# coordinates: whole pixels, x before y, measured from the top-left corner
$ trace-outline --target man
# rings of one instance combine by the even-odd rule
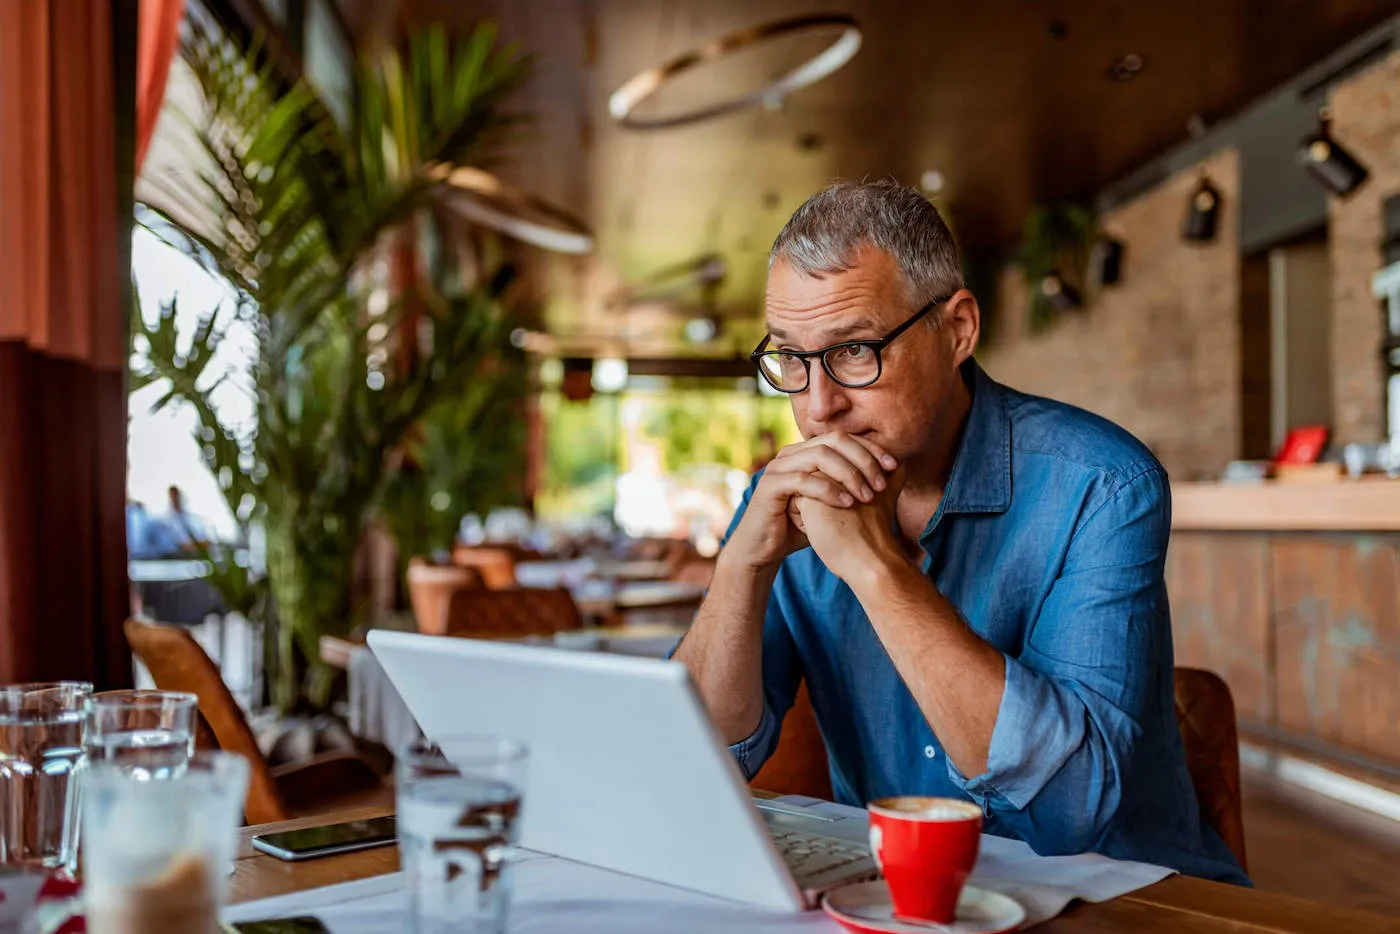
[[[1146,448],[1112,423],[1067,405],[1021,394],[992,381],[971,358],[979,338],[979,307],[963,285],[957,249],[937,210],[916,191],[885,182],[835,185],[814,196],[794,214],[773,245],[766,296],[768,335],[754,355],[764,379],[789,396],[804,442],[786,447],[750,485],[721,552],[709,595],[674,656],[685,664],[743,770],[751,777],[776,746],[780,723],[804,677],[828,749],[836,798],[852,805],[895,793],[970,798],[984,809],[987,831],[1024,840],[1043,855],[1093,851],[1226,881],[1248,882],[1221,839],[1201,820],[1174,716],[1172,645],[1163,567],[1170,522],[1168,477]]]
[[[173,557],[198,553],[210,544],[208,534],[203,522],[184,508],[182,492],[176,485],[168,488],[169,507],[167,512],[158,519],[149,520],[146,529],[146,549],[158,557]]]

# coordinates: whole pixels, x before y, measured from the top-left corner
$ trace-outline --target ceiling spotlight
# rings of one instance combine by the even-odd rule
[[[720,328],[720,323],[718,318],[711,316],[705,316],[688,319],[683,328],[684,338],[691,343],[703,344],[714,340],[718,335]]]
[[[1203,169],[1198,181],[1191,194],[1183,232],[1185,240],[1196,242],[1207,242],[1215,239],[1221,200],[1220,192],[1212,184]]]
[[[1095,283],[1100,287],[1119,283],[1122,276],[1122,262],[1124,251],[1124,241],[1108,236],[1102,236],[1096,240],[1091,252],[1091,266]]]
[[[618,393],[626,387],[629,374],[627,360],[619,358],[602,358],[594,361],[591,376],[591,385],[594,390],[604,393]]]
[[[945,184],[945,179],[942,173],[936,170],[931,169],[922,173],[920,181],[921,187],[926,194],[937,194],[941,192]]]
[[[1318,181],[1331,192],[1340,196],[1347,195],[1366,180],[1369,173],[1355,158],[1330,135],[1331,114],[1329,108],[1322,108],[1319,113],[1319,127],[1315,134],[1303,140],[1296,151],[1297,161]]]
[[[1144,58],[1136,53],[1129,53],[1111,62],[1108,72],[1109,76],[1113,81],[1121,83],[1129,81],[1141,74],[1144,64]]]
[[[1039,286],[1042,297],[1054,308],[1059,311],[1066,311],[1082,307],[1082,298],[1078,290],[1065,281],[1058,271],[1052,270],[1042,277]]]

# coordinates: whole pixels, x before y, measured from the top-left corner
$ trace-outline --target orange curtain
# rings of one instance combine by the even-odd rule
[[[116,686],[130,681],[130,665],[119,630],[127,606],[124,510],[125,468],[125,332],[123,290],[129,289],[129,271],[123,268],[123,245],[130,237],[118,185],[119,113],[114,51],[124,23],[114,21],[111,0],[25,0],[0,3],[0,681],[70,677]],[[129,148],[131,121],[129,103],[121,125]]]
[[[169,69],[178,45],[179,29],[184,12],[185,0],[140,0],[138,31],[136,105],[136,145],[135,168],[139,172],[152,137],[163,102]]]

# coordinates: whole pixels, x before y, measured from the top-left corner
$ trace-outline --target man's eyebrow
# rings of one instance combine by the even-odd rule
[[[832,328],[823,332],[824,336],[828,338],[827,345],[847,339],[851,339],[862,332],[879,334],[881,325],[872,319],[862,318]],[[788,333],[780,328],[770,327],[767,332],[774,341],[782,341],[788,338]]]

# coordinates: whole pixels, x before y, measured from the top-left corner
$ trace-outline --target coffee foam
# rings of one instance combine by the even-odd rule
[[[925,821],[955,821],[979,818],[982,812],[978,806],[970,802],[956,799],[927,796],[898,796],[875,800],[869,803],[869,809],[892,817]]]

